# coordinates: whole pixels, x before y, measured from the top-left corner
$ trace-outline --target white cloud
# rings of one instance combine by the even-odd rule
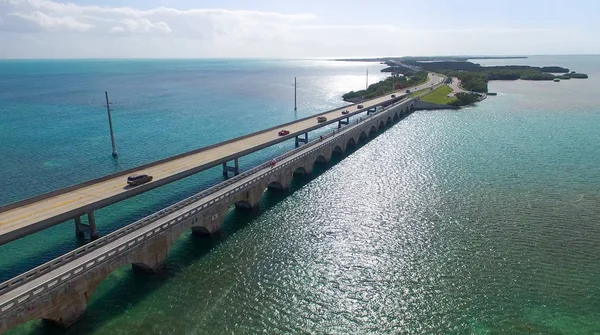
[[[534,27],[477,27],[467,28],[452,26],[443,29],[427,28],[433,25],[413,27],[396,24],[323,24],[324,20],[311,13],[286,14],[260,11],[197,8],[185,10],[162,7],[144,10],[128,7],[115,7],[84,5],[47,0],[0,0],[0,38],[5,46],[10,45],[10,50],[0,50],[7,57],[244,57],[325,57],[448,54],[516,54],[537,53],[596,52],[600,49],[597,40],[579,31],[541,29]]]
[[[123,27],[117,26],[112,27],[109,31],[111,33],[121,33],[125,32],[125,29]]]
[[[154,23],[144,18],[139,18],[135,19],[126,19],[120,20],[125,30],[132,33],[149,33],[153,31],[156,31],[168,33],[171,32],[171,28],[164,22],[158,22]],[[114,27],[110,29],[114,32]]]
[[[41,27],[51,31],[59,30],[63,29],[84,32],[92,28],[93,26],[89,24],[81,22],[74,18],[69,16],[55,17],[57,16],[51,16],[37,10],[29,13],[11,13],[11,15],[25,19],[33,22]]]

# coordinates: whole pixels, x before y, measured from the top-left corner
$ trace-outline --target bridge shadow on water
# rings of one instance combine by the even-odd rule
[[[261,215],[285,200],[290,195],[299,190],[356,151],[398,122],[394,122],[377,131],[377,135],[362,139],[357,143],[348,147],[345,153],[334,152],[330,161],[326,163],[316,162],[311,173],[307,175],[295,175],[288,191],[268,189],[264,193],[258,210],[237,209],[232,205],[225,218],[220,231],[210,236],[192,236],[191,232],[182,234],[169,253],[164,270],[151,274],[138,270],[132,269],[130,265],[125,265],[111,273],[98,287],[91,298],[84,316],[68,330],[62,330],[50,323],[39,320],[34,320],[18,326],[10,330],[5,334],[33,334],[40,335],[87,334],[95,332],[117,317],[127,313],[133,307],[145,299],[153,292],[167,284],[187,268],[211,252],[227,239],[233,237],[237,232],[246,228]],[[139,326],[135,332],[145,332]],[[152,329],[148,328],[147,333],[152,333]]]

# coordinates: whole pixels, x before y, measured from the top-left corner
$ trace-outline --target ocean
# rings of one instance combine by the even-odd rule
[[[600,332],[600,141],[600,96],[595,92],[600,82],[600,56],[533,56],[526,59],[475,61],[487,64],[559,65],[590,75],[590,79],[555,82],[508,81],[490,83],[490,91],[499,93],[474,106],[455,111],[418,111],[375,138],[317,171],[308,179],[295,180],[289,195],[265,193],[259,214],[229,212],[221,233],[209,239],[183,234],[169,256],[166,271],[152,276],[133,272],[128,265],[112,273],[93,294],[86,315],[67,334],[162,333],[205,334],[305,333],[398,334],[592,334]],[[343,92],[364,88],[366,69],[371,83],[384,77],[379,64],[312,60],[46,60],[0,61],[0,205],[341,106]],[[96,212],[101,235],[114,230],[222,180],[218,167]],[[0,280],[7,279],[84,243],[73,236],[73,222],[68,222],[0,247]],[[293,140],[241,159],[241,167],[247,169],[293,147]],[[119,157],[112,159],[103,91],[109,91]],[[36,319],[12,330],[11,334],[62,333]],[[294,77],[298,78],[298,112],[293,111]]]

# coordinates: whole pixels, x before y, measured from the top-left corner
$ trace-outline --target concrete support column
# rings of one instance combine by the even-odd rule
[[[339,130],[342,126],[343,125],[348,125],[349,123],[349,116],[345,121],[343,120],[339,120],[338,123],[338,128]]]
[[[233,172],[235,176],[239,174],[239,163],[238,158],[235,158],[234,161],[234,166],[232,167],[227,165],[227,162],[224,162],[223,165],[223,175],[225,179],[229,178],[229,172]]]
[[[75,225],[75,230],[76,236],[81,237],[85,237],[85,233],[88,232],[91,239],[97,239],[99,236],[96,226],[96,222],[94,212],[87,213],[88,219],[88,224],[84,224],[80,216],[74,217]]]
[[[82,223],[81,218],[82,217],[78,216],[74,218],[75,224],[75,232],[77,237],[84,237],[85,233],[84,232]]]
[[[300,146],[300,143],[305,143],[305,145],[308,141],[308,133],[304,133],[304,138],[300,137],[301,136],[296,136],[295,139],[295,146],[296,148]]]
[[[98,233],[97,233],[95,217],[94,212],[90,212],[89,214],[88,212],[88,223],[89,227],[90,239],[97,239],[98,237]]]

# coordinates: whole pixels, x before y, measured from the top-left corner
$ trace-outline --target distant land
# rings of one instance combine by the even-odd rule
[[[468,61],[476,59],[520,59],[528,57],[522,56],[429,56],[425,57],[393,57],[350,59],[339,59],[339,61],[376,61],[389,66],[380,71],[389,72],[394,76],[405,76],[410,77],[421,71],[425,71],[439,73],[449,77],[455,77],[460,80],[461,88],[469,92],[487,93],[489,80],[551,80],[556,81],[574,79],[585,79],[589,77],[585,74],[576,72],[560,66],[548,66],[542,67],[519,65],[493,66],[484,66]],[[359,92],[352,92],[356,96]]]
[[[368,62],[384,62],[391,59],[404,60],[432,61],[444,60],[461,61],[475,60],[484,59],[488,60],[495,59],[525,59],[529,57],[525,56],[434,56],[426,56],[422,57],[410,56],[406,56],[402,57],[391,57],[369,58],[355,58],[337,59],[333,59],[333,61],[345,61]]]

